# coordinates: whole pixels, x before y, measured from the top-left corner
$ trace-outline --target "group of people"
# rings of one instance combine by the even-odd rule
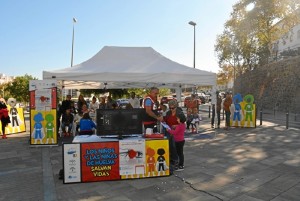
[[[143,124],[144,124],[144,129],[151,128],[154,133],[158,132],[158,128],[157,126],[158,122],[164,122],[169,126],[162,132],[164,132],[169,141],[170,159],[171,172],[174,171],[180,171],[184,170],[184,159],[183,148],[185,143],[184,134],[186,129],[186,125],[185,123],[187,119],[183,112],[182,108],[178,107],[178,104],[176,100],[170,100],[168,103],[169,109],[167,112],[165,107],[162,105],[164,108],[161,113],[157,98],[159,93],[159,89],[155,87],[152,87],[148,95],[144,98],[143,105],[146,113]]]
[[[225,96],[222,100],[222,98],[218,91],[217,91],[215,96],[212,97],[212,114],[211,123],[211,127],[214,128],[215,120],[215,115],[217,115],[217,128],[220,128],[220,123],[221,119],[220,118],[222,106],[225,113],[225,125],[224,129],[227,130],[229,129],[230,125],[230,119],[231,113],[230,109],[232,102],[232,98],[230,93],[228,92],[226,92]]]
[[[95,96],[92,97],[92,101],[88,104],[86,100],[84,99],[83,95],[79,95],[76,107],[74,101],[71,100],[71,95],[67,95],[65,100],[63,100],[58,113],[58,125],[61,117],[61,127],[59,124],[57,132],[58,134],[60,126],[64,136],[70,136],[73,132],[77,132],[80,134],[90,134],[94,132],[93,130],[96,129],[96,109],[117,109],[118,107],[117,103],[113,100],[111,96],[104,97],[100,97],[98,102]],[[135,92],[131,92],[128,106],[125,108],[140,108],[140,100],[136,96]],[[73,126],[77,127],[74,130]]]
[[[92,117],[96,117],[90,114],[96,113],[96,107],[99,107],[95,97],[93,97],[92,102],[88,105],[86,101],[82,95],[79,95],[77,103],[77,107],[76,108],[74,103],[71,99],[71,95],[67,95],[65,100],[62,103],[58,111],[58,115],[57,116],[58,120],[58,124],[57,128],[59,129],[60,125],[60,117],[61,119],[61,128],[63,136],[69,136],[73,134],[73,132],[79,132],[79,134],[93,134],[93,129],[96,129],[96,125]],[[75,126],[75,129],[72,127]],[[57,130],[58,134],[59,130]]]

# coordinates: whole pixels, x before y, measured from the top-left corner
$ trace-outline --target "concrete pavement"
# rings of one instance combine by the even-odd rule
[[[300,200],[300,130],[292,128],[286,129],[270,122],[266,122],[256,128],[233,128],[227,131],[220,129],[211,129],[208,117],[204,116],[197,134],[186,134],[186,143],[184,148],[185,160],[185,170],[181,172],[175,172],[173,176],[130,180],[111,181],[71,184],[63,184],[62,180],[58,180],[58,173],[62,166],[62,146],[48,147],[29,147],[29,125],[26,133],[9,135],[7,140],[0,139],[0,200],[40,201],[89,200],[94,201],[98,200],[127,201],[131,200],[138,201],[142,200],[153,201],[165,200],[204,201],[230,200],[235,201],[295,201]]]

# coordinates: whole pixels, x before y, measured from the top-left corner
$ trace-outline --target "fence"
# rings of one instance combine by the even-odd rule
[[[284,126],[287,128],[285,129],[292,128],[299,128],[300,130],[300,113],[299,111],[293,112],[290,111],[284,112],[277,110],[275,108],[272,110],[260,108],[257,108],[256,115],[258,121],[259,119],[259,124],[256,125],[263,125],[263,122],[266,121],[271,122],[278,125],[279,126]],[[199,105],[199,110],[201,113],[209,118],[211,118],[211,111],[212,113],[211,107],[209,104]],[[225,120],[225,115],[224,111],[221,111],[221,120]]]

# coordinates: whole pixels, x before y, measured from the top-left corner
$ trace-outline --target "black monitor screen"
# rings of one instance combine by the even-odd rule
[[[97,135],[119,135],[117,136],[123,135],[138,134],[142,134],[143,130],[143,125],[142,123],[145,112],[145,109],[141,108],[136,108],[132,109],[97,109]]]

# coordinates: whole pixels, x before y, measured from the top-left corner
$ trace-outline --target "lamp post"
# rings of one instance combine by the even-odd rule
[[[73,65],[73,57],[74,43],[74,25],[77,21],[74,17],[73,19],[73,27],[72,40],[72,44],[71,59],[71,68]]]
[[[190,21],[189,24],[193,26],[194,30],[194,51],[193,55],[194,53],[193,58],[193,66],[195,69],[195,55],[196,45],[195,40],[196,42],[195,33],[195,29],[196,23],[192,21]],[[196,86],[193,90],[193,94],[195,94],[196,90]]]
[[[192,21],[191,21],[188,23],[194,27],[194,51],[193,64],[194,69],[195,67],[195,55],[196,45],[195,40],[196,42],[195,38],[196,40],[195,35],[195,29],[196,23]]]

